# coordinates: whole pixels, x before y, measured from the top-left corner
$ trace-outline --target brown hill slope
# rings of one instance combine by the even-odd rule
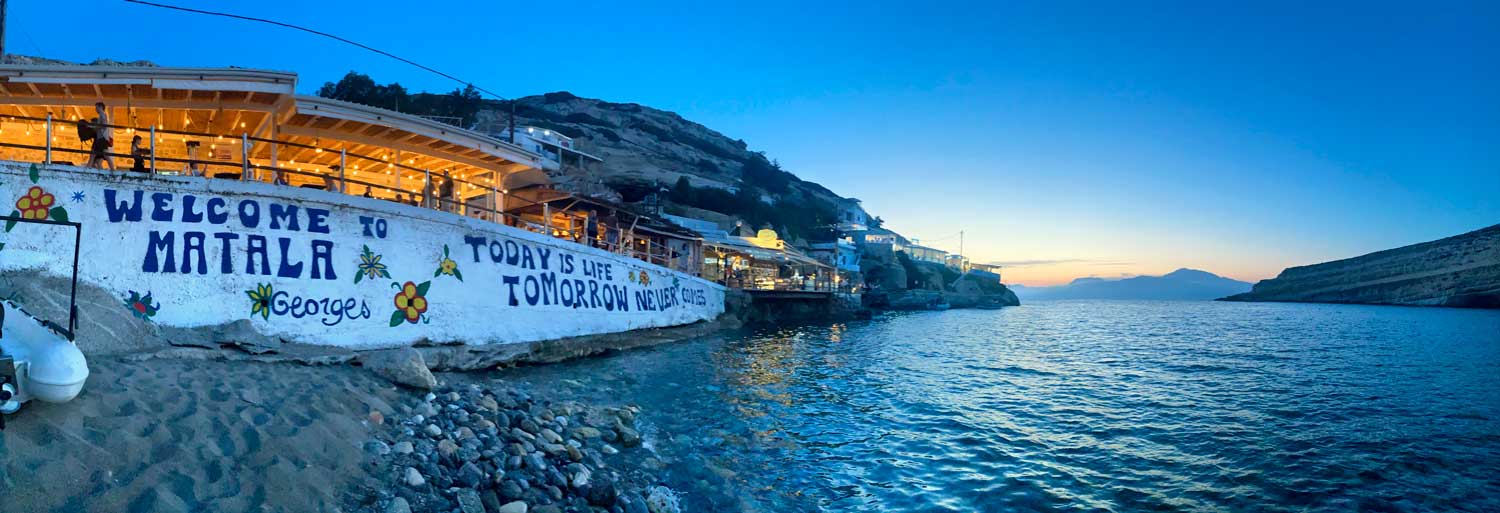
[[[679,203],[741,217],[755,225],[769,224],[779,229],[790,229],[793,236],[808,236],[813,227],[833,222],[834,208],[848,201],[819,184],[799,179],[762,153],[750,150],[743,140],[733,139],[674,113],[633,103],[618,103],[579,97],[564,91],[520,98],[516,100],[516,124],[548,128],[575,138],[579,149],[604,158],[603,165],[584,176],[553,176],[562,184],[592,180],[617,192],[629,202],[644,191],[685,186],[710,192],[695,194],[672,193]],[[496,102],[481,109],[477,116],[480,127],[503,127],[508,125],[508,104]],[[751,212],[762,209],[752,199],[765,205],[764,213]],[[797,214],[777,216],[776,211]]]

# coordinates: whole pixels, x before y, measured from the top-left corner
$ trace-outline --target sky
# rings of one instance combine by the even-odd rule
[[[1271,278],[1284,269],[1448,236],[1500,223],[1500,2],[1263,2],[979,2],[787,2],[723,3],[529,2],[257,1],[183,2],[178,3],[265,17],[331,32],[443,70],[507,97],[556,91],[671,110],[767,153],[791,172],[861,201],[889,227],[934,247],[962,252],[975,261],[1003,263],[1005,282],[1048,286],[1084,276],[1155,275],[1188,266],[1247,281]],[[298,72],[303,93],[354,70],[415,90],[448,91],[457,83],[343,43],[268,25],[168,11],[119,1],[75,2],[67,9],[103,19],[112,36],[89,37],[86,21],[48,1],[10,1],[5,51],[75,61],[144,59],[171,66],[237,66]]]

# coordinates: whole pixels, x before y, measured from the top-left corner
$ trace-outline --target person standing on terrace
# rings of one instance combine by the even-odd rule
[[[453,198],[454,196],[454,186],[453,181],[448,170],[444,170],[441,182],[439,188],[439,208],[446,212],[454,212]]]
[[[131,171],[144,173],[149,171],[146,163],[149,157],[148,149],[142,146],[142,137],[139,135],[135,135],[132,140],[131,145],[131,156],[133,160]]]
[[[116,167],[112,157],[108,152],[113,146],[113,131],[107,108],[103,102],[96,102],[97,119],[95,125],[95,137],[92,142],[88,166],[102,169],[105,163],[111,171],[115,171]]]

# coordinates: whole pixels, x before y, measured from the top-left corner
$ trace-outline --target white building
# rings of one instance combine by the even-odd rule
[[[579,150],[574,139],[554,130],[531,126],[519,126],[515,128],[514,144],[542,156],[542,167],[550,171],[557,171],[566,166],[576,165],[581,166],[590,162],[602,162],[601,158]],[[511,130],[506,127],[493,134],[496,139],[504,141],[511,141]]]

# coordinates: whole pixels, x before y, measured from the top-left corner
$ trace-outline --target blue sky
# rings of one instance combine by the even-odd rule
[[[458,75],[506,96],[558,91],[672,110],[764,151],[801,176],[862,200],[892,228],[954,251],[963,229],[966,253],[977,261],[1011,262],[1006,281],[1045,285],[1085,275],[1160,274],[1183,266],[1248,280],[1270,277],[1281,269],[1447,236],[1500,222],[1500,8],[1496,3],[1107,3],[758,3],[754,5],[444,2],[363,2],[197,2],[215,8],[302,24],[349,37]],[[164,65],[258,67],[299,72],[306,93],[352,69],[417,90],[449,91],[455,84],[375,54],[283,29],[114,2],[76,4],[129,36],[87,37],[83,18],[59,13],[54,2],[11,1],[7,51],[71,60],[148,59]]]

